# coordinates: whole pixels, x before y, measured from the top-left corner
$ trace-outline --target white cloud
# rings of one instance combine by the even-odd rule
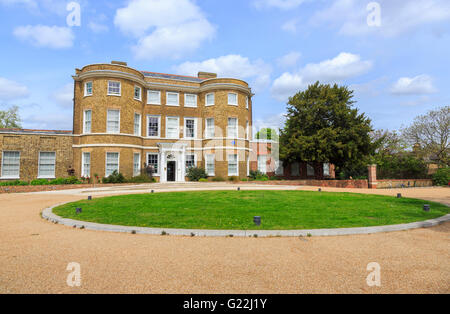
[[[262,118],[257,118],[253,120],[253,127],[254,131],[253,133],[255,137],[257,131],[262,129],[263,128],[272,128],[277,130],[278,132],[278,129],[284,127],[285,122],[286,120],[286,116],[285,118],[286,113],[281,113],[277,114],[266,116]]]
[[[63,87],[55,92],[50,96],[50,98],[63,108],[71,108],[73,105],[73,98],[74,90],[73,83],[68,83],[70,84],[67,84]]]
[[[91,21],[91,22],[88,23],[88,27],[95,33],[103,33],[108,31],[109,29],[107,25]]]
[[[424,74],[411,78],[407,77],[403,77],[398,80],[391,88],[391,93],[398,95],[412,95],[429,94],[437,92],[437,89],[433,85],[433,79],[429,76]]]
[[[270,83],[270,79],[271,67],[260,59],[252,61],[245,57],[238,55],[227,55],[216,58],[205,60],[201,62],[186,62],[179,65],[174,68],[177,73],[188,75],[196,75],[200,71],[205,71],[217,73],[220,77],[230,77],[242,79],[251,79],[250,86],[256,91],[260,90],[265,87]]]
[[[301,53],[293,51],[277,59],[277,64],[281,67],[293,67],[297,65],[297,63],[301,57]]]
[[[65,113],[60,113],[56,112],[51,114],[47,113],[34,114],[26,117],[23,120],[23,124],[25,128],[36,129],[64,130],[72,130],[73,121],[71,113],[63,114]]]
[[[8,6],[17,5],[24,5],[30,8],[36,8],[37,6],[37,2],[34,0],[0,0],[0,4]]]
[[[140,59],[152,59],[156,57],[167,57],[178,58],[197,49],[204,41],[212,39],[215,33],[215,27],[208,21],[203,13],[197,5],[191,0],[131,0],[126,7],[118,9],[115,16],[114,23],[120,30],[126,34],[133,36],[137,39],[137,43],[132,49],[136,57]]]
[[[304,0],[254,0],[253,3],[255,7],[259,9],[264,8],[277,8],[283,10],[287,10],[295,8],[299,6],[306,1]]]
[[[399,0],[377,0],[381,7],[381,27],[369,27],[367,24],[367,17],[370,13],[366,7],[368,2],[357,0],[334,0],[333,4],[322,11],[318,11],[311,19],[311,23],[317,25],[326,24],[334,28],[338,28],[340,34],[353,36],[364,35],[370,33],[378,33],[384,36],[391,37],[431,24],[450,20],[450,1],[446,0],[415,0],[411,1]]]
[[[371,69],[373,64],[372,61],[364,61],[357,55],[343,52],[334,58],[323,61],[319,63],[309,63],[298,71],[294,73],[285,72],[273,82],[272,91],[273,96],[281,101],[283,101],[298,91],[317,81],[324,83],[338,83],[350,78],[352,78],[363,74],[367,72]]]
[[[7,101],[28,97],[30,93],[27,87],[21,84],[11,80],[5,79],[7,78],[0,77],[0,101]]]
[[[283,30],[287,32],[294,33],[298,32],[297,31],[297,26],[299,22],[299,19],[295,18],[290,20],[289,20],[282,25],[281,28]]]
[[[26,41],[37,47],[46,47],[56,49],[61,49],[68,48],[72,47],[75,37],[71,29],[67,27],[51,26],[38,25],[34,26],[28,25],[26,26],[20,26],[14,29],[13,33],[17,38],[21,40]]]

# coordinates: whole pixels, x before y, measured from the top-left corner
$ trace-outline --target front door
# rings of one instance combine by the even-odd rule
[[[168,161],[167,164],[167,181],[170,182],[175,182],[176,178],[175,174],[176,166],[176,162],[174,161]]]

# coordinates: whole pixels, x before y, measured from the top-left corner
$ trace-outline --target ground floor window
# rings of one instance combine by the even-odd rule
[[[307,166],[307,176],[313,176],[315,175],[315,171],[313,166],[312,165],[308,163]]]
[[[228,176],[238,176],[238,158],[237,154],[232,154],[228,155]]]
[[[148,154],[147,160],[148,162],[146,163],[150,166],[152,166],[155,174],[159,173],[159,155],[155,153],[150,153],[152,154]]]
[[[283,163],[279,160],[275,162],[276,169],[275,172],[276,175],[283,175],[284,173]]]
[[[82,176],[85,177],[90,177],[90,153],[88,152],[84,152],[82,156]]]
[[[330,176],[330,164],[328,163],[324,163],[323,166],[323,172],[324,176]]]
[[[208,176],[214,176],[215,174],[215,155],[213,154],[207,154],[206,157],[206,171]]]
[[[291,176],[298,176],[300,175],[299,170],[299,163],[294,163],[292,164],[291,165]]]
[[[139,176],[140,174],[141,169],[140,168],[140,155],[139,153],[135,153],[133,157],[133,172],[134,176]]]
[[[258,171],[264,174],[266,174],[267,170],[266,168],[267,162],[267,156],[261,155],[262,156],[258,156]]]
[[[107,153],[106,154],[106,171],[105,173],[106,177],[107,177],[113,173],[115,171],[119,172],[119,153],[115,153],[113,152],[109,153],[109,152]]]
[[[3,153],[1,173],[2,178],[19,178],[20,176],[20,152],[16,151],[4,151]]]
[[[186,159],[185,163],[186,167],[186,171],[190,168],[194,168],[196,166],[195,161],[195,154],[186,154]]]
[[[54,152],[40,152],[39,155],[38,177],[43,178],[54,178],[55,176],[55,169],[56,153]]]

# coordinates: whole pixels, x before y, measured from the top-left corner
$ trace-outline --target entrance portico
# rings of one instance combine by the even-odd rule
[[[177,143],[158,143],[161,159],[161,167],[160,182],[184,182],[186,174],[185,165],[185,156],[187,144]]]

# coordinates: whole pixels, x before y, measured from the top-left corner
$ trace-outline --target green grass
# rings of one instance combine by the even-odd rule
[[[125,195],[74,202],[57,207],[52,211],[61,217],[106,224],[166,228],[185,228],[204,229],[277,230],[356,227],[386,225],[413,222],[439,217],[449,213],[450,207],[440,204],[422,200],[385,196],[344,193],[311,192],[305,191],[207,191],[203,192],[183,192]],[[253,216],[262,216],[262,226],[256,227],[253,223]],[[431,204],[431,211],[427,213],[422,210],[423,204]],[[74,210],[78,207],[82,207],[82,213],[77,215]]]

